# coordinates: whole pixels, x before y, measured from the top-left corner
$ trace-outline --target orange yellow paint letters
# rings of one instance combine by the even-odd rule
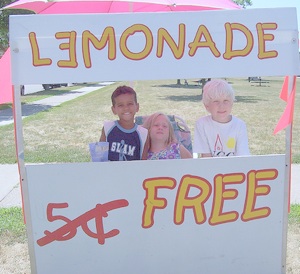
[[[237,57],[244,57],[250,54],[254,46],[254,38],[252,33],[245,25],[238,23],[225,23],[224,27],[225,33],[225,49],[222,55],[215,42],[212,34],[205,25],[200,25],[197,30],[192,41],[186,41],[186,28],[185,24],[179,24],[177,38],[173,38],[171,34],[165,28],[159,28],[154,36],[153,31],[145,25],[141,24],[134,24],[123,31],[117,40],[114,27],[109,26],[104,29],[100,38],[98,38],[88,30],[83,31],[81,42],[82,54],[77,54],[76,49],[76,44],[79,38],[76,31],[70,31],[58,32],[54,34],[55,39],[63,40],[59,46],[59,50],[66,51],[68,59],[56,61],[57,66],[63,68],[76,68],[79,62],[78,57],[82,58],[83,63],[86,68],[92,68],[92,63],[91,50],[96,50],[100,51],[106,48],[108,61],[117,59],[117,47],[122,55],[128,59],[137,61],[146,59],[151,53],[155,53],[157,58],[162,58],[165,50],[165,45],[169,48],[175,58],[180,59],[186,54],[191,57],[198,53],[203,49],[209,49],[212,55],[216,58],[223,58],[227,60]],[[259,59],[276,58],[278,54],[276,50],[266,50],[266,43],[274,40],[274,35],[267,31],[273,31],[277,29],[277,23],[256,23],[256,29],[257,35],[255,36],[258,42],[257,55]],[[31,46],[33,66],[51,66],[53,63],[51,56],[42,56],[42,54],[36,32],[29,32],[29,41]],[[142,37],[144,45],[140,50],[133,51],[130,47],[128,41],[135,37]],[[238,49],[233,47],[236,33],[245,36],[245,45]],[[153,39],[157,36],[157,42]],[[185,52],[187,46],[189,50]],[[271,48],[269,44],[268,48]]]
[[[278,175],[277,169],[266,169],[264,170],[250,170],[247,174],[241,173],[221,174],[215,175],[213,185],[204,178],[196,176],[188,175],[183,176],[179,184],[174,204],[174,213],[173,220],[174,224],[180,225],[184,222],[185,212],[188,210],[192,210],[196,224],[204,224],[207,220],[210,225],[218,225],[235,221],[239,218],[245,222],[266,217],[270,215],[271,211],[269,207],[257,207],[256,203],[258,196],[262,196],[259,202],[263,204],[263,197],[269,194],[271,189],[269,185],[265,185],[260,182],[274,180]],[[149,228],[155,224],[155,212],[158,210],[164,210],[168,205],[168,200],[159,195],[159,190],[163,189],[173,191],[176,186],[176,180],[168,177],[147,178],[143,183],[145,192],[144,207],[142,221],[142,227]],[[238,198],[239,194],[237,189],[234,186],[245,184],[246,192],[245,190],[244,204],[242,212],[225,210],[225,205]],[[210,198],[211,204],[211,212],[206,212],[205,206]]]

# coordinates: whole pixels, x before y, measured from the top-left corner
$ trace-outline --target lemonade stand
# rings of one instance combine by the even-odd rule
[[[293,76],[299,74],[297,17],[295,8],[162,13],[49,15],[10,16],[10,40],[12,64],[12,81],[15,87],[15,115],[16,141],[32,273],[154,273],[159,274],[174,273],[285,273],[290,155],[272,155],[164,161],[101,162],[37,164],[27,164],[24,159],[24,151],[19,86],[24,84],[90,82],[111,80],[118,81],[128,81],[162,79],[177,79],[230,77],[267,76]]]

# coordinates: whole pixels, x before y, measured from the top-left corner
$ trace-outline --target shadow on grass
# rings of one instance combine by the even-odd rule
[[[49,97],[52,96],[61,95],[67,93],[77,93],[72,91],[74,90],[58,89],[53,89],[51,90],[45,90],[29,94],[26,94],[21,97],[23,97],[25,98],[39,96],[45,96]]]
[[[12,103],[6,103],[4,104],[0,104],[0,111],[5,109],[12,108]]]
[[[185,85],[183,84],[179,85],[175,83],[176,84],[162,85],[153,85],[153,87],[170,88],[174,88],[181,89],[179,88],[186,89],[199,89],[199,90],[202,94],[202,86],[200,85]]]
[[[164,100],[168,100],[177,102],[181,101],[192,102],[198,102],[202,100],[202,95],[177,95],[179,96],[174,95],[172,96],[168,96],[161,98]]]
[[[53,107],[51,105],[33,104],[22,104],[21,106],[22,112],[22,116],[29,116],[40,112],[49,110],[49,109]],[[12,121],[13,119],[13,112],[12,108],[8,108],[6,109],[0,110],[0,122]]]
[[[245,103],[253,103],[251,104],[258,103],[260,101],[266,101],[266,100],[259,98],[259,100],[257,96],[235,96],[236,102]]]
[[[176,84],[162,85],[153,85],[153,87],[167,88],[182,89],[195,89],[199,90],[199,94],[195,95],[196,94],[186,95],[175,95],[163,97],[160,98],[163,100],[167,100],[179,102],[179,101],[196,102],[201,101],[202,99],[202,90],[201,85],[185,85],[183,84],[179,85],[175,83]]]
[[[191,79],[187,80],[187,84],[185,83],[177,84],[177,83],[166,85],[168,84],[160,85],[153,85],[153,87],[171,88],[175,88],[192,89],[199,89],[202,93],[203,84],[197,80],[189,80]],[[233,84],[233,82],[229,81],[228,82],[229,84]]]
[[[200,95],[175,95],[163,97],[160,99],[164,100],[168,100],[177,102],[181,101],[192,102],[197,102],[202,101],[202,94],[198,94]],[[259,99],[255,96],[236,96],[236,102],[241,103],[245,103],[254,104],[260,102],[258,101],[262,101],[262,99]]]

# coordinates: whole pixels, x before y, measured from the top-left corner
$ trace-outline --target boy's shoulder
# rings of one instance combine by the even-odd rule
[[[144,127],[140,125],[135,124],[137,125],[136,130],[140,132],[146,133],[147,134],[148,133],[148,129],[147,129]]]
[[[142,126],[140,125],[135,124],[137,125],[136,130],[136,131],[139,135],[141,139],[143,144],[145,144],[148,137],[148,130]]]
[[[215,120],[213,120],[211,115],[210,114],[208,115],[199,117],[197,120],[197,123],[207,123],[209,122],[214,123],[218,123],[213,121]],[[241,123],[245,124],[245,123],[242,119],[237,117],[238,116],[231,115],[232,118],[230,122],[237,123]]]
[[[244,120],[243,120],[240,118],[236,116],[232,115],[232,120],[233,122],[245,124]]]
[[[116,121],[114,120],[109,120],[102,122],[106,125],[112,125],[116,124]]]
[[[103,124],[104,128],[107,129],[114,127],[116,125],[116,121],[110,120],[106,121],[104,121]]]
[[[212,117],[209,113],[209,115],[202,116],[197,119],[197,122],[205,122],[212,121]]]

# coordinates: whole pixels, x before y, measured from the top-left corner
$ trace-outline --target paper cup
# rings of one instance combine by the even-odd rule
[[[90,143],[89,146],[90,153],[92,162],[104,162],[108,161],[108,154],[109,146],[109,142],[98,142],[94,143]]]

